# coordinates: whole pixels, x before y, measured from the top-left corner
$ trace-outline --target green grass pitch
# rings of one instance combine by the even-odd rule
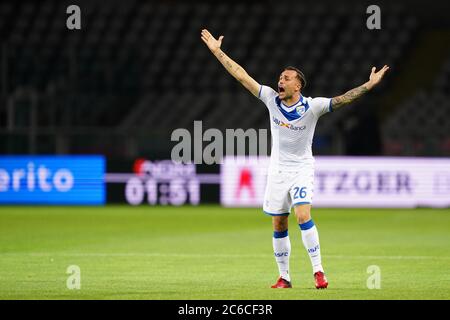
[[[271,219],[258,209],[228,209],[217,206],[181,207],[151,207],[107,206],[103,207],[0,207],[0,299],[263,299],[450,299],[450,209],[313,209],[313,218],[319,230],[323,262],[330,285],[327,290],[315,290],[309,259],[302,243],[298,226],[291,214],[289,232],[292,245],[291,270],[293,289],[270,289],[277,277],[277,268],[273,257]],[[81,271],[81,289],[69,290],[65,282],[69,276],[66,272],[69,265],[78,265]],[[368,289],[367,280],[371,275],[366,270],[371,265],[379,266],[381,273],[381,289]]]

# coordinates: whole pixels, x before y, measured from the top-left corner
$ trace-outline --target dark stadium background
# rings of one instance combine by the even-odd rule
[[[221,2],[197,1],[47,1],[2,1],[0,5],[1,71],[0,102],[0,153],[5,154],[103,154],[110,159],[124,160],[139,157],[170,158],[170,132],[177,128],[192,128],[193,120],[202,120],[204,128],[268,128],[269,124],[265,108],[228,75],[200,40],[200,30],[206,26],[215,35],[225,35],[223,49],[261,83],[276,86],[277,77],[284,66],[293,65],[303,70],[309,82],[304,94],[308,96],[334,96],[366,81],[371,66],[391,65],[391,69],[383,84],[352,106],[322,119],[316,131],[314,150],[316,155],[357,155],[450,156],[450,124],[448,120],[450,85],[450,20],[445,2],[399,1],[342,1],[338,3],[323,1],[225,1]],[[381,6],[382,29],[369,31],[365,26],[368,15],[365,11],[369,3]],[[67,16],[66,9],[72,3],[81,7],[82,30],[69,30],[65,27]],[[9,109],[14,113],[13,121]]]

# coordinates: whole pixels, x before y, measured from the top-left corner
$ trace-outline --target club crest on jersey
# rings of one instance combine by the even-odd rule
[[[306,111],[306,109],[304,105],[299,105],[301,106],[297,106],[296,109],[297,114],[301,117]]]

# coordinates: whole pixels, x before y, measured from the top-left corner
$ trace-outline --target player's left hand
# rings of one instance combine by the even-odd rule
[[[374,71],[376,71],[376,67],[372,67],[371,73],[369,77],[369,83],[371,88],[379,83],[383,77],[385,73],[389,70],[389,66],[385,65],[384,65],[382,69],[377,72]]]

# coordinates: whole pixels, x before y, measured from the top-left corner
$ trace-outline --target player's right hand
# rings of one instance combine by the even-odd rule
[[[370,89],[375,86],[381,81],[384,76],[385,73],[389,70],[389,66],[385,65],[384,64],[383,68],[376,72],[376,67],[372,67],[371,73],[369,77],[369,83],[368,81],[369,89]]]
[[[203,29],[201,32],[201,38],[203,41],[213,53],[220,49],[224,36],[220,36],[218,40],[214,38],[211,34],[207,29]]]

